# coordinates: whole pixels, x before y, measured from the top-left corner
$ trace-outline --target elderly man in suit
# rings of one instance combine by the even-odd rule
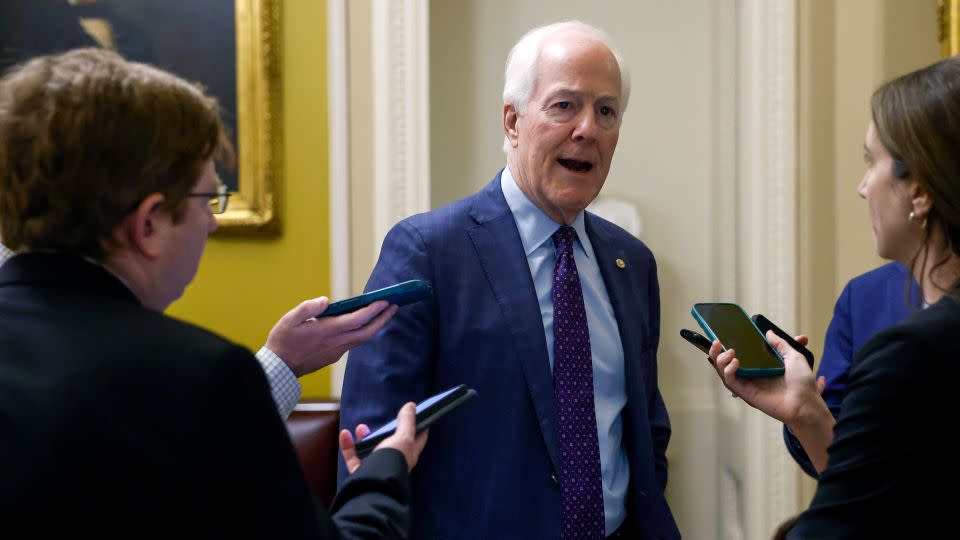
[[[583,209],[598,195],[609,171],[629,93],[627,69],[603,32],[579,22],[563,22],[531,30],[514,47],[507,61],[502,116],[507,164],[481,192],[440,209],[400,221],[387,235],[367,290],[418,277],[433,282],[434,300],[403,308],[385,330],[351,353],[343,387],[342,422],[385,422],[396,405],[463,383],[478,390],[479,398],[436,425],[413,481],[413,531],[418,538],[483,539],[675,538],[680,535],[664,497],[670,425],[657,382],[657,351],[660,321],[658,282],[653,254],[639,239]]]
[[[177,76],[96,48],[33,59],[0,79],[0,235],[16,253],[0,270],[0,538],[18,538],[93,533],[99,538],[157,537],[276,538],[406,537],[409,529],[409,471],[415,464],[426,438],[415,434],[413,404],[401,409],[399,430],[360,464],[349,431],[339,436],[351,476],[334,501],[331,515],[314,503],[286,431],[271,399],[264,372],[250,351],[202,329],[162,314],[194,278],[208,236],[216,227],[215,213],[224,211],[228,197],[215,172],[214,161],[231,153],[215,100]]]

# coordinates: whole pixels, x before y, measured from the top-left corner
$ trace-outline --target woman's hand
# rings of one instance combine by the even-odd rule
[[[754,378],[742,378],[735,375],[740,363],[735,350],[723,351],[720,341],[713,341],[708,358],[726,387],[736,396],[740,397],[751,406],[790,426],[812,413],[819,414],[826,406],[820,396],[825,382],[822,376],[818,381],[814,376],[804,357],[771,331],[766,334],[767,342],[777,349],[784,361],[785,372],[783,376]],[[794,338],[802,345],[806,346],[808,340],[805,335]]]

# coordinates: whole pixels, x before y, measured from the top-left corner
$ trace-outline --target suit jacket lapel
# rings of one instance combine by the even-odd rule
[[[640,321],[636,318],[646,312],[628,312],[629,299],[636,296],[632,286],[636,277],[631,274],[638,269],[637,261],[631,261],[623,248],[616,243],[605,228],[591,214],[585,213],[585,228],[590,239],[605,286],[618,324],[618,328],[624,355],[626,387],[628,397],[643,396],[643,388],[637,375],[642,372],[636,364],[645,339],[646,321]],[[619,268],[616,263],[618,259],[624,261],[624,268]]]
[[[498,176],[479,193],[471,213],[476,225],[468,230],[469,234],[512,336],[512,340],[534,405],[542,435],[555,470],[559,470],[558,446],[552,374],[550,370],[541,313],[534,286],[516,224],[500,188],[500,177]]]

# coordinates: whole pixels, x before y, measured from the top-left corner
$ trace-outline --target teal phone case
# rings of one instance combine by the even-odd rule
[[[704,332],[711,341],[711,342],[719,339],[698,311],[697,306],[710,304],[715,305],[726,305],[733,306],[742,313],[745,319],[757,334],[762,341],[766,344],[766,339],[757,327],[755,323],[740,306],[734,303],[726,302],[717,302],[713,303],[698,303],[694,304],[691,310],[691,314]],[[746,378],[759,377],[769,377],[782,376],[785,371],[783,364],[783,359],[777,351],[771,347],[769,348],[780,362],[780,367],[776,368],[738,368],[737,372],[737,376]],[[728,350],[725,346],[723,350]]]
[[[334,316],[358,310],[378,300],[385,300],[392,304],[402,306],[430,298],[433,292],[431,284],[423,280],[410,280],[339,301],[330,304],[326,310],[317,317]]]

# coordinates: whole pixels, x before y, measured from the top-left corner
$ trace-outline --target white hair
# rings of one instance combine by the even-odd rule
[[[554,35],[570,31],[584,34],[606,46],[614,56],[619,69],[621,82],[620,103],[621,114],[625,111],[629,100],[630,88],[629,73],[620,53],[613,45],[609,35],[600,29],[577,20],[570,20],[537,27],[524,34],[511,50],[508,56],[505,68],[505,79],[503,91],[503,103],[514,106],[519,116],[524,114],[532,96],[538,73],[539,62],[544,40]],[[506,135],[504,139],[503,151],[508,152],[511,146]]]

